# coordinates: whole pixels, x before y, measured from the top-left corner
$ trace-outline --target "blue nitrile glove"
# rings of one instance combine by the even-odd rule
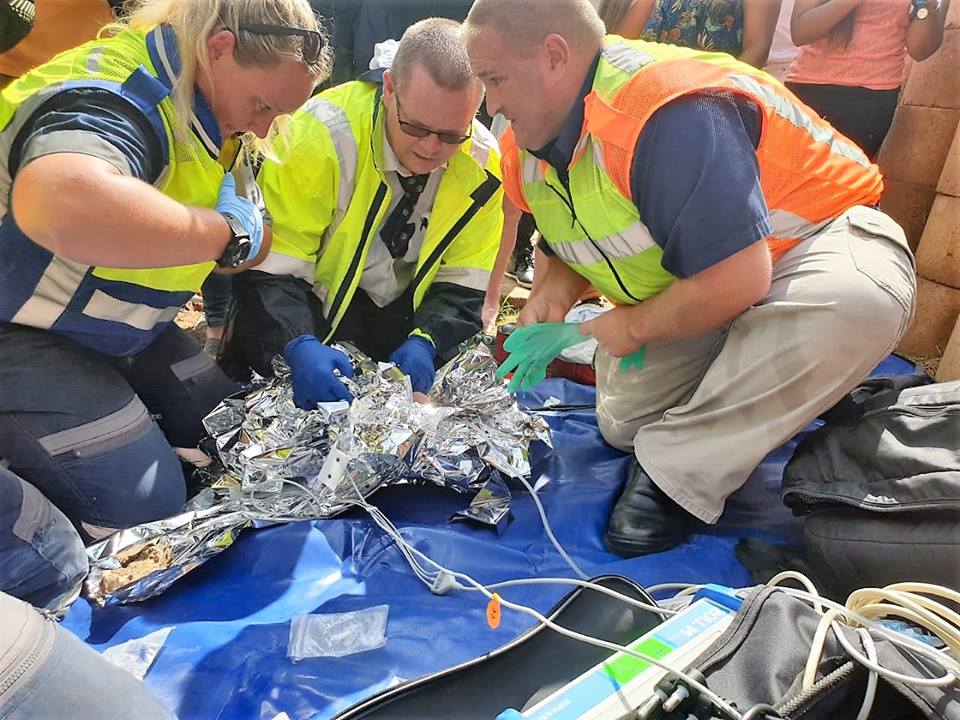
[[[389,356],[389,362],[394,363],[406,374],[410,376],[412,387],[415,392],[428,393],[432,386],[435,376],[435,369],[434,360],[436,356],[436,349],[432,343],[424,337],[412,335]]]
[[[353,378],[353,368],[349,358],[345,353],[322,343],[313,335],[302,335],[290,341],[284,349],[283,355],[292,372],[295,406],[305,410],[315,409],[318,403],[340,400],[352,401],[353,397],[345,385],[334,373],[335,369],[340,371],[342,376]]]
[[[228,215],[238,222],[248,232],[251,242],[251,247],[246,259],[255,258],[259,252],[262,244],[264,228],[264,222],[262,213],[255,203],[245,197],[236,194],[236,181],[232,174],[227,173],[222,180],[217,203],[215,208],[220,214]]]

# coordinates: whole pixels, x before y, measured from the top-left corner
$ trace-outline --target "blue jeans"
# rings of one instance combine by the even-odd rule
[[[173,447],[195,447],[203,434],[202,417],[236,388],[197,344],[172,324],[140,354],[124,358],[110,357],[82,348],[53,332],[0,323],[0,456],[9,461],[10,469],[54,504],[86,536],[99,537],[114,529],[128,527],[177,513],[185,500],[185,478]]]
[[[220,327],[224,325],[229,305],[232,299],[232,276],[211,273],[204,282],[201,289],[205,317],[208,327]]]
[[[66,608],[78,594],[88,568],[84,546],[77,532],[66,517],[36,489],[6,469],[0,468],[0,554],[0,590],[40,608],[58,612]]]
[[[145,720],[175,720],[174,715],[155,698],[146,686],[127,671],[113,665],[77,638],[24,603],[0,592],[0,720],[49,720],[53,718],[69,718],[73,720],[124,720],[135,717]]]

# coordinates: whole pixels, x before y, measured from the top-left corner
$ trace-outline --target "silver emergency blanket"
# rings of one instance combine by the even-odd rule
[[[472,496],[471,504],[451,519],[479,522],[501,531],[509,519],[510,492],[502,477],[529,477],[529,441],[551,442],[546,421],[521,411],[503,382],[495,377],[496,362],[482,343],[460,354],[440,370],[430,394],[414,397],[408,377],[393,365],[374,362],[350,346],[341,346],[355,364],[354,378],[344,380],[356,399],[352,402],[325,403],[308,412],[295,408],[288,368],[278,362],[275,379],[259,381],[245,396],[226,399],[203,420],[219,459],[203,471],[209,485],[193,498],[180,515],[124,530],[88,548],[91,570],[86,585],[88,595],[100,605],[123,604],[156,596],[188,572],[228,547],[242,529],[298,520],[330,518],[364,501],[375,491],[389,484],[432,483]]]

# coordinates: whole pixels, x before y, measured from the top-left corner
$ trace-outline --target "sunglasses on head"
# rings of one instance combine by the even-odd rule
[[[304,62],[312,65],[318,61],[324,45],[323,37],[318,31],[301,28],[266,24],[246,23],[238,23],[238,29],[255,35],[274,36],[297,36],[303,39],[301,51]]]
[[[396,102],[396,113],[398,122],[400,127],[403,132],[412,137],[421,138],[425,138],[432,134],[437,136],[440,141],[445,144],[455,145],[459,145],[465,142],[472,136],[472,123],[467,134],[461,134],[435,131],[403,120],[400,116],[400,105],[399,96],[395,94]]]

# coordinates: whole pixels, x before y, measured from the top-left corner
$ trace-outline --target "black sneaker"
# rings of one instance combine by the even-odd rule
[[[514,252],[513,259],[513,268],[506,273],[515,278],[518,285],[526,288],[530,288],[533,282],[534,250],[532,245],[528,243],[524,243],[523,247],[517,247]]]

